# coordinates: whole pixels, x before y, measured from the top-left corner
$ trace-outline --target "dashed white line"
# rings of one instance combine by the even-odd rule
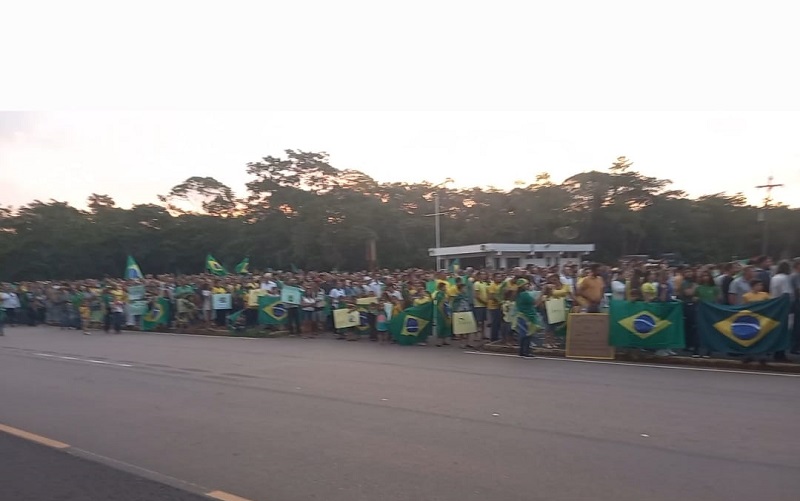
[[[133,365],[121,363],[90,359],[84,359],[76,357],[67,356],[51,354],[43,353],[34,353],[34,355],[43,357],[54,358],[65,360],[76,361],[91,363],[114,366],[121,367],[133,367]]]

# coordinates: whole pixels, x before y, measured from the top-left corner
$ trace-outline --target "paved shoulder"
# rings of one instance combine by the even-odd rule
[[[0,483],[0,499],[22,501],[209,501],[207,497],[188,492],[64,452],[18,438],[4,433],[0,433],[0,470],[3,479]]]

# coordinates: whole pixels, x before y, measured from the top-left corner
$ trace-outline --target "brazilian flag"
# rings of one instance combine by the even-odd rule
[[[654,349],[685,348],[685,341],[683,307],[682,302],[645,302],[611,301],[609,323],[610,327],[609,344],[618,347]]]
[[[141,329],[144,331],[151,331],[160,325],[166,325],[169,323],[170,309],[170,302],[165,298],[157,298],[152,304],[150,309],[147,314],[142,317],[141,324]]]
[[[408,308],[392,318],[389,325],[389,331],[396,342],[401,345],[411,345],[424,342],[432,332],[433,302],[427,302],[421,305]]]
[[[711,351],[749,355],[768,353],[788,349],[790,344],[790,332],[788,328],[788,316],[790,308],[790,299],[787,294],[782,297],[756,303],[733,306],[705,303],[701,303],[698,308],[697,328],[703,342]]]
[[[240,263],[236,265],[235,270],[236,274],[245,274],[249,273],[249,257],[245,257]]]
[[[206,270],[210,273],[217,276],[226,276],[227,272],[221,264],[209,253],[206,258]]]
[[[259,296],[258,311],[258,323],[264,325],[279,325],[284,323],[288,317],[288,311],[286,306],[281,302],[281,298],[278,296]]]
[[[139,266],[133,257],[129,255],[127,258],[126,269],[125,267],[124,278],[127,279],[140,279],[144,278],[144,277]]]

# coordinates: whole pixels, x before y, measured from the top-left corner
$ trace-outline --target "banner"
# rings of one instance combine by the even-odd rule
[[[788,316],[791,302],[787,294],[782,297],[762,302],[733,306],[705,303],[698,304],[697,329],[703,343],[713,352],[734,353],[749,355],[767,353],[788,349],[790,342],[790,332],[788,328]]]
[[[427,302],[421,305],[409,308],[394,316],[389,323],[389,331],[396,342],[401,345],[410,345],[425,342],[428,336],[432,334],[432,322],[434,311],[433,302]]]
[[[143,300],[137,300],[135,301],[131,301],[128,306],[129,315],[134,316],[142,316],[148,314],[148,302]]]
[[[545,303],[548,324],[555,324],[565,322],[567,314],[566,301],[562,298],[558,298],[556,299],[548,299]]]
[[[145,286],[141,285],[134,286],[129,286],[127,289],[127,293],[129,302],[138,301],[144,299],[145,295]]]
[[[167,325],[169,322],[170,304],[168,300],[164,298],[157,298],[153,303],[151,308],[148,313],[143,316],[141,322],[141,329],[144,331],[150,331],[161,325]]]
[[[288,316],[287,307],[281,302],[281,298],[276,296],[260,296],[258,302],[258,320],[259,324],[268,325],[278,325],[284,323]]]
[[[357,298],[356,300],[356,304],[359,305],[368,305],[376,303],[378,303],[378,298],[374,296],[370,296],[372,297]]]
[[[303,289],[296,287],[290,286],[286,286],[281,289],[281,301],[286,304],[297,305],[301,304],[301,298],[304,293]]]
[[[471,334],[476,333],[478,329],[473,313],[471,312],[456,312],[452,314],[453,332],[454,335]]]
[[[336,329],[341,329],[359,326],[361,318],[359,310],[339,309],[333,311],[334,321],[334,325]]]
[[[229,292],[225,294],[212,294],[212,308],[215,310],[227,310],[232,309],[232,296]]]
[[[257,308],[259,304],[259,298],[266,295],[267,291],[259,289],[255,289],[248,292],[247,300],[247,304],[248,308]]]
[[[618,347],[624,347],[654,349],[685,348],[683,305],[679,302],[642,302],[612,301],[610,309],[609,344]]]

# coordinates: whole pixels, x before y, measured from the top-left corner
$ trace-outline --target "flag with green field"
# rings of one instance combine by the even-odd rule
[[[612,301],[610,309],[610,320],[609,344],[616,347],[658,349],[685,348],[685,343],[683,308],[683,304],[679,302],[646,302]]]

